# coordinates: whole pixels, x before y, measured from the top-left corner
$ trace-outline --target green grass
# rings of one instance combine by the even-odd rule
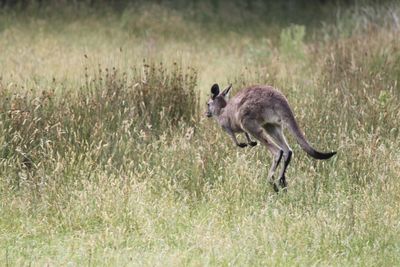
[[[400,157],[399,150],[400,84],[399,4],[392,3],[376,6],[365,3],[349,6],[318,5],[283,8],[276,5],[243,6],[239,3],[213,1],[198,3],[133,4],[117,8],[68,5],[56,10],[57,2],[50,8],[4,9],[0,13],[0,262],[6,266],[82,266],[229,266],[395,266],[400,264]],[[233,82],[234,93],[243,86],[259,83],[275,85],[287,96],[308,139],[320,150],[338,150],[334,159],[322,162],[308,158],[289,135],[295,156],[288,170],[289,192],[276,194],[265,180],[272,158],[262,146],[237,150],[214,121],[204,118],[203,110],[211,85],[216,82],[223,86]],[[310,17],[316,9],[319,16]]]

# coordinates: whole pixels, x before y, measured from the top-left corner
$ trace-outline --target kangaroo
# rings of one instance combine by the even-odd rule
[[[287,189],[287,183],[285,174],[292,157],[292,150],[289,146],[283,133],[283,128],[287,127],[294,136],[301,147],[307,154],[316,159],[322,160],[331,158],[336,152],[323,153],[318,151],[311,146],[300,129],[296,121],[292,110],[286,98],[282,93],[270,86],[254,86],[248,87],[240,91],[230,100],[228,98],[232,85],[230,85],[220,93],[219,84],[214,84],[211,88],[211,97],[207,103],[207,109],[206,116],[215,118],[219,125],[226,131],[233,141],[236,146],[243,148],[247,146],[253,146],[257,145],[257,141],[252,141],[250,135],[252,136],[267,148],[273,154],[273,160],[268,175],[268,180],[277,193],[280,187],[285,190]],[[279,175],[279,184],[275,181],[274,176],[276,170],[282,159],[284,163]],[[244,133],[247,143],[239,143],[236,137],[236,133]]]

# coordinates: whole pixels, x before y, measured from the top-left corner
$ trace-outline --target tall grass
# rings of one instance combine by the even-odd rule
[[[148,142],[163,133],[168,133],[173,126],[183,122],[190,126],[197,120],[198,108],[198,94],[194,90],[196,83],[196,73],[193,69],[183,70],[176,63],[168,73],[162,64],[157,65],[144,63],[139,69],[132,69],[130,74],[122,72],[115,68],[109,69],[99,67],[97,73],[89,74],[87,68],[85,74],[85,83],[77,90],[65,89],[58,93],[53,89],[45,89],[39,93],[16,88],[8,88],[3,84],[0,89],[2,102],[1,115],[1,130],[4,134],[4,142],[1,152],[2,158],[9,163],[8,167],[14,166],[16,173],[23,169],[28,169],[29,173],[39,168],[51,168],[54,164],[53,159],[57,157],[61,158],[70,157],[71,152],[77,155],[76,161],[82,155],[93,158],[94,161],[103,164],[108,161],[112,163],[117,170],[124,162],[120,161],[121,155],[125,155],[128,142],[134,142],[143,138]],[[15,183],[20,186],[21,180],[18,173],[17,177],[12,176],[8,177],[11,183]]]
[[[398,136],[400,59],[396,18],[400,16],[397,2],[380,6],[365,4],[335,7],[336,18],[328,17],[324,22],[299,16],[311,11],[303,8],[291,19],[260,19],[262,11],[272,6],[257,2],[251,7],[217,1],[184,5],[140,3],[117,10],[101,8],[98,12],[88,5],[78,6],[68,5],[66,10],[52,13],[52,9],[9,10],[0,14],[0,71],[0,257],[0,261],[6,265],[140,265],[238,265],[257,266],[274,265],[394,266],[399,264],[399,177],[400,169]],[[302,129],[312,144],[320,150],[339,150],[332,160],[322,162],[309,159],[288,135],[295,154],[288,171],[289,191],[285,194],[276,194],[265,181],[271,158],[262,146],[240,150],[230,144],[229,139],[214,122],[203,117],[203,104],[214,81],[223,84],[233,82],[234,93],[244,86],[258,83],[275,85],[287,96]],[[289,7],[274,12],[290,16],[294,11]],[[322,15],[333,6],[316,6]]]

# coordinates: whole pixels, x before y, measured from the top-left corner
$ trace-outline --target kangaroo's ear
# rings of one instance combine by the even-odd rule
[[[218,84],[214,84],[211,88],[212,98],[214,98],[219,95],[219,90],[220,92],[219,86]]]
[[[232,84],[230,84],[221,94],[222,96],[227,97],[229,94],[232,87]]]

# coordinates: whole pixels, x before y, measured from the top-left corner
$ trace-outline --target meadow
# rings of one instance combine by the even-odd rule
[[[0,262],[2,266],[394,266],[400,265],[400,166],[399,120],[400,116],[400,3],[386,1],[379,5],[368,2],[288,1],[283,3],[263,1],[198,1],[114,2],[108,5],[101,1],[50,2],[0,8]],[[317,161],[307,156],[287,133],[294,155],[287,173],[289,187],[286,193],[275,193],[265,179],[272,159],[267,150],[259,145],[253,148],[240,149],[233,146],[229,138],[214,121],[203,116],[211,85],[217,82],[223,87],[233,83],[233,94],[245,86],[253,84],[270,84],[286,94],[301,127],[314,147],[324,151],[337,150],[338,154],[329,161]]]

